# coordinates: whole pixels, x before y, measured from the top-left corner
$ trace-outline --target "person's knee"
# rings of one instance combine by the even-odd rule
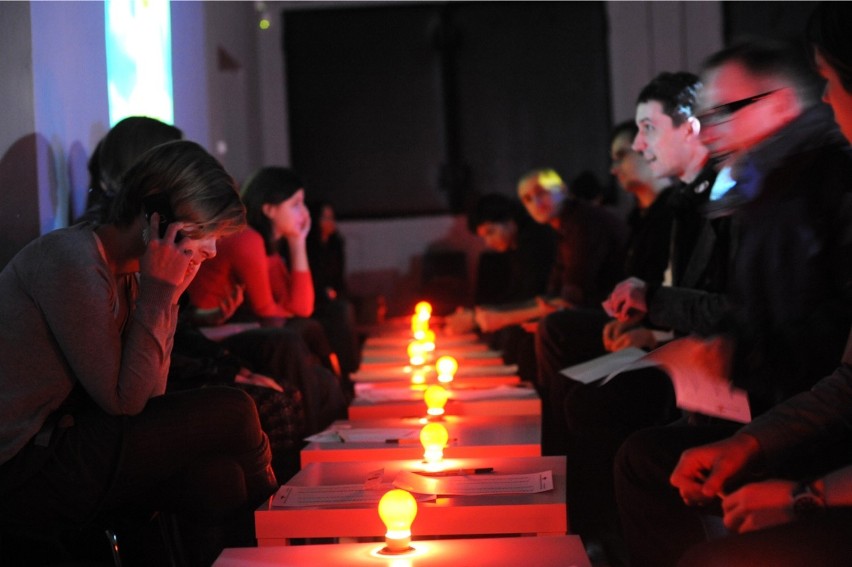
[[[564,325],[564,313],[560,312],[554,312],[542,317],[539,322],[536,332],[536,341],[537,345],[548,346],[552,345],[558,338]]]
[[[657,444],[656,429],[639,430],[627,438],[616,453],[614,469],[616,481],[634,479],[645,476],[644,468],[651,456],[657,452]]]
[[[564,399],[563,409],[565,422],[569,430],[578,433],[593,427],[603,426],[605,421],[609,415],[608,408],[604,407],[599,403],[594,391],[598,386],[589,386],[579,385],[570,390],[566,395]]]
[[[230,438],[230,445],[236,450],[243,448],[252,448],[261,443],[263,435],[260,425],[259,417],[255,403],[250,396],[241,390],[234,388],[221,387],[223,388],[208,388],[198,391],[204,393],[207,413],[211,427],[217,427],[223,439],[223,450],[228,444],[224,441]]]
[[[233,512],[245,506],[248,498],[244,468],[234,460],[222,457],[201,462],[186,470],[184,477],[184,488],[182,492],[182,499],[185,503],[181,511],[199,522],[212,525],[220,523]]]

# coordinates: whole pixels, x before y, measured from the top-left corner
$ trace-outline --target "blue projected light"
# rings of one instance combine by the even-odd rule
[[[105,0],[105,29],[110,127],[127,116],[148,116],[172,125],[174,119],[172,86],[170,0]]]

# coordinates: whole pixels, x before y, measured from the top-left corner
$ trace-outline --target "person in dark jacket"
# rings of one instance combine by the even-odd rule
[[[738,240],[731,271],[731,310],[719,329],[719,336],[731,344],[734,354],[730,362],[732,382],[748,391],[753,417],[809,387],[836,367],[852,322],[850,262],[852,255],[852,155],[825,107],[815,105],[805,78],[807,73],[785,47],[768,42],[749,41],[736,44],[712,56],[705,64],[702,119],[703,138],[713,153],[725,157],[736,185],[711,205],[713,214],[730,216]],[[705,539],[702,513],[714,508],[716,494],[702,496],[679,482],[683,498],[668,482],[683,450],[729,437],[740,426],[726,421],[692,424],[650,429],[635,434],[624,443],[616,459],[616,494],[633,566],[663,567],[676,564],[688,547]],[[697,471],[690,481],[700,485],[707,471]],[[684,501],[704,507],[685,506]]]

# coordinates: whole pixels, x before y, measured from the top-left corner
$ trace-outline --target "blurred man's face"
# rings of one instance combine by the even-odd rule
[[[616,137],[612,142],[610,150],[612,163],[610,171],[623,189],[629,192],[635,192],[638,187],[652,185],[654,177],[646,160],[637,152],[632,149],[633,140],[628,132],[624,132]]]
[[[823,97],[823,101],[829,104],[833,109],[835,120],[846,138],[852,142],[852,94],[845,89],[837,72],[818,50],[815,53],[815,61],[818,72],[826,81]]]
[[[635,118],[639,131],[633,142],[633,149],[641,154],[646,161],[655,178],[674,177],[681,177],[689,165],[690,157],[688,139],[692,132],[692,125],[687,121],[675,127],[672,118],[664,113],[662,104],[654,99],[649,101],[637,104],[636,114]]]
[[[559,207],[564,197],[564,193],[561,187],[553,187],[545,188],[534,180],[529,180],[518,189],[518,195],[531,217],[537,222],[541,224],[546,224],[558,216],[559,212]]]
[[[514,221],[506,222],[485,222],[479,225],[476,230],[477,234],[483,241],[486,247],[497,252],[503,253],[514,247],[517,230]]]
[[[706,72],[702,78],[704,86],[699,97],[699,120],[701,124],[701,139],[713,156],[720,157],[746,151],[767,138],[786,123],[785,115],[777,111],[779,91],[766,86],[750,75],[746,71],[739,63],[731,62]]]

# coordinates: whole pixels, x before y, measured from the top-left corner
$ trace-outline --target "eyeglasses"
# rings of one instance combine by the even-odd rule
[[[714,125],[723,123],[729,121],[735,113],[752,104],[774,93],[780,89],[775,89],[750,97],[731,102],[713,107],[701,113],[696,116],[701,125]]]

